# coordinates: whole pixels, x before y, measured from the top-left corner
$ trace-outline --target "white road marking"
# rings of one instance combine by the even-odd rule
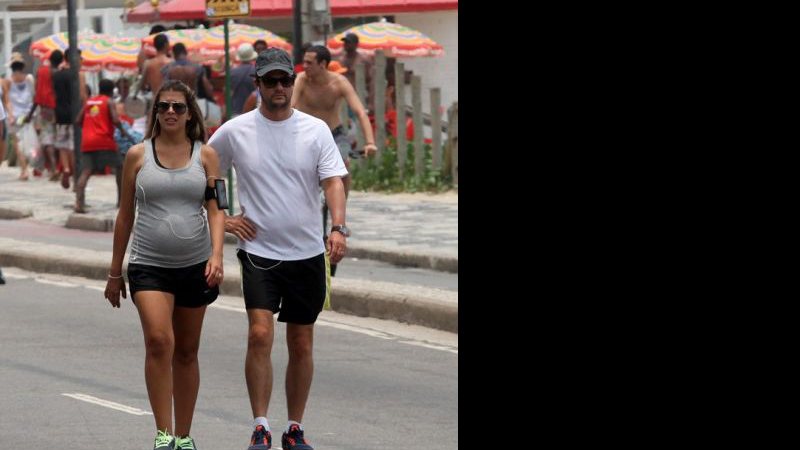
[[[58,286],[61,287],[78,287],[78,285],[73,283],[56,281],[46,279],[42,278],[36,278],[35,281],[39,283]]]
[[[405,344],[418,346],[436,350],[446,351],[451,353],[458,354],[458,350],[443,346],[437,345],[416,341],[398,341],[401,343]]]
[[[151,412],[113,402],[88,395],[79,393],[62,393],[62,395],[82,401],[127,413],[140,416],[145,415],[152,415]]]

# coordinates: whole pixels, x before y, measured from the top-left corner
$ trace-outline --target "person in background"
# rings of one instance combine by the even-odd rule
[[[359,38],[357,34],[353,33],[347,33],[341,40],[344,44],[344,53],[340,55],[339,60],[348,70],[344,75],[355,89],[356,83],[355,79],[356,73],[356,68],[359,63],[363,63],[365,68],[365,78],[367,90],[367,97],[365,106],[368,110],[369,115],[374,109],[374,103],[373,62],[371,58],[365,56],[358,52]],[[350,118],[356,118],[352,114]]]
[[[142,74],[144,73],[144,64],[148,58],[145,49],[144,43],[142,43],[142,46],[137,56],[137,65],[139,73]],[[153,35],[157,34],[162,33],[166,31],[166,27],[160,24],[156,24],[150,28],[148,35]]]
[[[306,113],[319,118],[327,123],[336,142],[345,165],[349,171],[350,160],[351,142],[344,130],[339,113],[342,102],[346,102],[349,108],[353,111],[359,122],[365,139],[364,154],[369,156],[377,151],[370,121],[353,87],[342,74],[328,70],[331,62],[331,54],[325,46],[318,45],[310,47],[304,54],[303,64],[305,71],[298,75],[292,98],[292,106]],[[348,195],[351,181],[349,173],[343,180],[345,189],[345,194]]]
[[[198,98],[206,98],[200,92],[210,92],[214,89],[206,76],[205,70],[201,65],[191,62],[188,58],[188,53],[184,43],[176,43],[173,47],[172,52],[175,60],[161,68],[162,80],[180,80],[196,93]]]
[[[314,324],[323,307],[327,291],[325,253],[329,251],[331,262],[339,262],[346,252],[345,195],[341,179],[347,172],[329,129],[323,121],[291,107],[294,73],[291,57],[284,51],[273,47],[259,54],[256,63],[256,82],[263,101],[259,109],[239,116],[223,124],[208,142],[220,156],[220,170],[224,173],[232,166],[236,169],[238,197],[243,214],[225,218],[225,230],[240,238],[237,252],[242,274],[242,287],[249,324],[245,375],[253,420],[253,429],[248,450],[266,450],[272,447],[272,436],[267,418],[273,381],[271,354],[275,332],[274,315],[279,313],[277,320],[286,323],[286,340],[289,355],[285,378],[288,422],[280,443],[283,450],[314,450],[304,436],[303,419],[313,377]],[[335,231],[325,246],[320,236],[321,224],[320,185],[331,208]]]
[[[70,188],[70,178],[75,172],[75,158],[73,134],[73,125],[78,109],[88,98],[84,73],[79,71],[80,67],[70,67],[70,55],[76,51],[68,47],[65,53],[65,60],[61,63],[61,68],[52,74],[53,86],[56,99],[55,115],[56,119],[56,134],[54,142],[54,146],[59,153],[62,169],[61,184],[64,189]],[[77,73],[79,81],[79,105],[73,105],[71,94],[72,81]],[[80,61],[80,50],[77,50],[76,60]]]
[[[81,172],[76,187],[76,201],[74,209],[75,213],[86,213],[85,194],[85,189],[93,171],[103,171],[107,166],[112,168],[117,186],[117,208],[119,204],[121,189],[121,160],[114,137],[115,126],[130,139],[117,116],[116,105],[113,98],[114,82],[105,78],[99,81],[99,94],[88,99],[77,116],[76,123],[83,128],[81,147]]]
[[[168,80],[154,96],[146,139],[129,150],[124,161],[121,205],[115,222],[112,259],[104,295],[113,308],[120,308],[120,297],[127,298],[122,270],[123,260],[132,230],[133,236],[127,273],[132,299],[139,313],[145,345],[145,380],[156,427],[154,450],[193,450],[197,448],[190,433],[200,382],[198,353],[206,306],[216,300],[223,277],[224,214],[219,208],[215,197],[205,195],[220,175],[218,159],[215,150],[204,144],[206,132],[194,92],[179,80]]]
[[[34,108],[33,102],[35,87],[35,81],[32,75],[25,72],[25,63],[21,54],[14,53],[10,67],[12,72],[10,78],[3,79],[4,89],[8,96],[10,109],[6,112],[7,116],[8,130],[12,138],[12,148],[16,155],[20,170],[19,180],[25,181],[29,179],[28,168],[28,161],[25,153],[30,154],[31,149],[22,148],[20,142],[24,126],[29,120]]]
[[[254,64],[257,54],[253,46],[248,43],[242,43],[237,50],[237,56],[240,63],[230,71],[231,95],[231,111],[232,117],[239,115],[243,112],[243,106],[248,97],[252,93],[256,90],[253,78],[255,73],[255,68]]]
[[[154,45],[157,52],[156,56],[145,61],[143,68],[143,77],[141,91],[158,92],[163,81],[162,68],[173,61],[169,54],[169,39],[165,34],[161,33],[154,38]]]
[[[259,39],[253,42],[253,47],[257,55],[268,48],[268,44],[263,39]]]
[[[51,52],[49,58],[37,69],[34,105],[31,115],[38,106],[39,110],[38,117],[39,141],[46,158],[50,173],[49,181],[57,181],[59,176],[57,169],[58,156],[54,146],[55,132],[55,94],[53,88],[52,74],[56,70],[63,60],[63,54],[58,48]]]

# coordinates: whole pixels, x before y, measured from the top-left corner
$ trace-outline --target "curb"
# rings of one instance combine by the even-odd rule
[[[393,320],[458,333],[458,305],[450,293],[443,293],[433,289],[349,279],[332,278],[331,303],[332,311],[359,316]],[[44,272],[102,280],[107,278],[109,256],[101,252],[77,251],[69,257],[55,255],[54,246],[43,246],[33,249],[29,244],[24,251],[21,245],[15,245],[12,250],[0,244],[0,266],[12,266],[35,272]],[[228,267],[226,277],[219,290],[222,295],[242,297],[240,272]],[[128,270],[126,261],[122,270]],[[66,247],[57,246],[62,250]]]
[[[346,256],[381,261],[403,267],[414,267],[452,273],[458,273],[458,258],[411,252],[400,252],[390,249],[384,249],[372,247],[364,247],[357,244],[350,244]],[[70,214],[65,225],[66,228],[105,232],[113,232],[116,215],[98,213],[91,214]],[[15,209],[0,207],[0,219],[16,220],[32,216],[32,211],[28,209]],[[231,244],[239,243],[234,234],[225,233],[225,242]]]
[[[0,207],[0,219],[7,220],[15,220],[30,217],[33,215],[32,211],[29,209],[15,209]]]

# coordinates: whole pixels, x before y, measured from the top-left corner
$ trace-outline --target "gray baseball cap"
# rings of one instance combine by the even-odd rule
[[[273,70],[280,70],[285,72],[290,75],[294,75],[294,70],[291,58],[287,52],[281,49],[274,47],[272,47],[260,52],[256,60],[256,76],[260,77]]]

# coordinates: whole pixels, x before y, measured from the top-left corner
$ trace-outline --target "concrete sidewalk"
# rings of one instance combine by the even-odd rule
[[[424,194],[400,194],[396,195],[352,193],[348,205],[348,225],[353,228],[353,235],[349,240],[348,256],[381,260],[400,265],[429,268],[457,273],[457,194],[428,195]],[[90,179],[86,197],[90,214],[73,214],[74,193],[42,178],[32,178],[25,182],[16,180],[18,169],[3,165],[0,170],[0,219],[32,218],[39,222],[85,230],[106,231],[111,240],[115,215],[116,187],[112,176],[97,176]],[[338,312],[401,321],[456,332],[458,327],[458,293],[439,289],[357,279],[345,279],[333,277],[332,282],[332,308]],[[111,252],[82,249],[79,242],[65,242],[61,245],[48,244],[20,236],[0,236],[0,266],[14,266],[29,270],[105,279]],[[239,269],[226,262],[226,278],[221,290],[223,294],[241,296]]]

